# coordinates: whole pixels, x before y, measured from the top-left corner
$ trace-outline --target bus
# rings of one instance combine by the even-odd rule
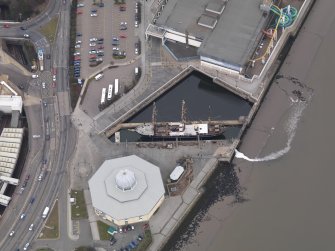
[[[115,79],[114,90],[114,94],[117,95],[118,94],[119,86],[119,80],[117,79]]]
[[[102,88],[101,102],[101,104],[105,103],[106,93],[106,88]]]
[[[113,90],[113,86],[114,85],[110,84],[108,90],[107,100],[111,100],[112,98]]]
[[[46,218],[49,212],[50,208],[48,207],[46,207],[43,212],[42,214],[42,218]]]
[[[95,77],[95,80],[100,80],[103,76],[104,75],[100,73],[99,75],[98,73]]]

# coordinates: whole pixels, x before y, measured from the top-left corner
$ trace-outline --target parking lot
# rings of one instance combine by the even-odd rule
[[[96,1],[98,5],[93,5],[93,0],[82,0],[77,3],[84,6],[77,8],[77,44],[76,55],[73,55],[77,58],[76,77],[86,78],[103,67],[110,64],[126,64],[128,65],[110,69],[104,71],[104,78],[98,81],[93,80],[88,87],[83,104],[83,109],[91,116],[95,116],[99,111],[99,106],[101,99],[102,88],[108,88],[109,85],[114,83],[114,79],[118,78],[120,82],[119,92],[121,96],[125,86],[130,85],[133,80],[133,76],[134,68],[140,65],[139,55],[142,51],[135,55],[135,43],[139,41],[139,28],[135,28],[135,1],[125,1],[125,4],[114,4],[114,1],[103,1],[103,7],[99,6],[100,1]],[[131,60],[132,64],[128,64]]]

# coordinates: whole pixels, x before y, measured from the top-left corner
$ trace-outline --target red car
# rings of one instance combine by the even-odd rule
[[[29,173],[25,178],[25,181],[28,181],[30,177]]]
[[[89,58],[96,58],[96,55],[95,54],[91,54],[90,56],[89,54]]]
[[[124,34],[122,34],[118,37],[122,38],[126,38],[128,37]]]
[[[11,26],[8,24],[4,24],[3,27],[5,28],[9,28]]]
[[[79,11],[78,9],[77,14],[83,14],[83,13],[80,9]]]
[[[75,62],[76,61],[80,61],[82,59],[79,57],[74,57]]]
[[[105,46],[102,45],[98,46],[98,49],[104,49],[104,47]]]

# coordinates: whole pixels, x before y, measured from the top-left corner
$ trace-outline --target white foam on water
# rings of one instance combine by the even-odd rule
[[[288,153],[291,148],[291,144],[295,135],[297,128],[298,123],[301,117],[302,113],[308,104],[304,102],[299,102],[293,105],[293,111],[287,122],[286,126],[286,130],[288,137],[288,139],[285,147],[282,149],[272,153],[264,157],[260,158],[250,158],[244,154],[235,149],[235,157],[237,158],[244,159],[248,161],[253,162],[268,161],[277,159],[287,153]]]

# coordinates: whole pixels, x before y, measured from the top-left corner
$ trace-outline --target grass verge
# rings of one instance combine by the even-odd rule
[[[74,202],[71,206],[71,218],[72,220],[76,220],[87,219],[88,217],[88,215],[85,201],[84,196],[84,192],[81,190],[71,190],[71,198],[75,198],[75,204]]]
[[[56,201],[50,214],[41,232],[40,239],[55,239],[59,238],[59,218],[58,201]],[[45,250],[49,250],[47,249],[42,249]]]
[[[107,231],[110,226],[107,224],[101,221],[97,221],[98,230],[99,232],[100,240],[109,240],[111,237],[111,235],[107,233]]]
[[[55,16],[46,24],[40,28],[40,32],[47,38],[50,44],[53,44],[55,39],[57,27],[58,20],[58,16]]]
[[[152,242],[152,238],[151,231],[149,230],[145,230],[144,236],[143,236],[144,238],[134,250],[137,251],[146,251],[151,244]]]

